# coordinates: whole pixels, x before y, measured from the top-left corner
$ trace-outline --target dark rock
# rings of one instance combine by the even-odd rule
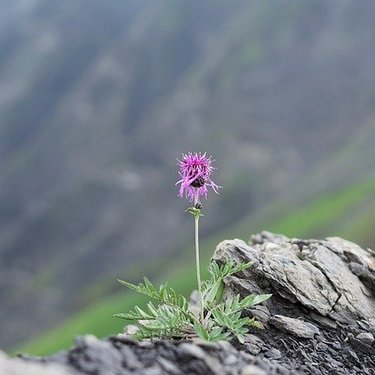
[[[375,337],[375,318],[371,318],[366,321],[365,322],[365,323],[368,327],[368,331],[374,335]]]
[[[160,366],[160,368],[164,371],[162,372],[166,372],[169,374],[175,375],[182,374],[179,368],[172,362],[160,356],[159,355],[156,359],[156,361]]]
[[[324,316],[321,315],[314,312],[313,311],[310,315],[310,317],[321,325],[326,328],[335,329],[337,328],[337,323],[333,320]]]
[[[246,336],[245,344],[244,345],[247,351],[252,354],[255,355],[256,355],[264,348],[265,344],[263,340],[257,336],[252,334],[250,334]]]
[[[367,353],[375,355],[375,348],[365,342],[366,340],[367,339],[363,340],[356,338],[359,336],[355,337],[352,333],[348,333],[348,338],[349,340],[352,344],[354,349]]]
[[[254,308],[248,309],[248,313],[255,318],[260,321],[265,325],[267,325],[271,315],[268,308],[266,306],[262,305],[256,305],[258,306],[254,306]]]
[[[350,268],[353,273],[360,278],[363,283],[369,288],[373,290],[375,290],[375,271],[370,270],[368,266],[366,265],[365,265],[352,262],[350,264]]]
[[[274,359],[280,359],[282,356],[282,354],[280,350],[272,348],[272,349],[268,350],[270,351],[265,352],[264,356],[267,358]]]
[[[120,373],[122,367],[123,357],[120,351],[115,348],[111,342],[100,340],[91,334],[83,337],[79,337],[76,341],[76,346],[69,354],[69,362],[73,364],[75,368],[85,373],[92,373],[105,372],[109,373],[114,372]],[[83,352],[85,355],[81,356]]]
[[[12,359],[8,358],[6,354],[0,351],[0,374],[3,375],[73,375],[76,373],[72,369],[54,362],[39,362],[38,360],[19,358],[14,358]]]

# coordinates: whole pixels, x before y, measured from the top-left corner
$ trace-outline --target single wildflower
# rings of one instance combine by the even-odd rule
[[[184,197],[193,202],[194,206],[185,210],[194,216],[195,226],[195,244],[196,266],[196,271],[198,291],[200,296],[200,321],[202,325],[205,325],[204,320],[204,304],[202,290],[200,268],[199,232],[199,217],[204,215],[201,214],[202,206],[199,198],[203,196],[207,199],[208,187],[211,187],[217,194],[220,187],[213,182],[211,178],[212,173],[215,168],[212,166],[213,160],[211,156],[207,157],[206,153],[189,153],[183,154],[181,160],[177,158],[179,169],[179,174],[181,178],[175,185],[180,185],[178,196]]]
[[[215,168],[212,166],[213,160],[211,156],[207,157],[205,153],[188,153],[186,154],[182,154],[181,160],[177,159],[179,168],[180,168],[179,174],[181,178],[176,184],[176,185],[180,184],[179,195],[181,197],[185,197],[191,201],[197,200],[198,202],[201,196],[207,198],[208,187],[211,187],[215,193],[218,193],[219,186],[214,183],[211,178],[211,174]]]
[[[262,324],[254,319],[241,317],[241,311],[268,299],[271,295],[267,294],[255,296],[251,295],[242,299],[238,296],[223,301],[224,279],[249,267],[252,262],[239,264],[230,260],[221,266],[212,260],[209,270],[212,278],[203,284],[201,280],[200,260],[199,223],[203,208],[199,198],[203,196],[207,198],[208,187],[217,193],[220,187],[212,181],[211,176],[215,168],[212,166],[213,160],[211,156],[207,157],[206,153],[188,153],[182,155],[181,160],[178,159],[179,173],[181,179],[175,184],[179,185],[179,196],[190,200],[194,203],[185,210],[194,217],[194,239],[197,287],[199,298],[199,305],[192,309],[183,295],[177,293],[165,283],[158,288],[154,286],[146,277],[138,286],[122,280],[118,281],[131,289],[148,296],[158,301],[158,307],[149,301],[145,310],[137,306],[129,312],[115,315],[121,318],[137,322],[135,329],[128,326],[126,333],[139,338],[151,339],[157,337],[188,338],[195,334],[202,339],[210,341],[227,340],[235,336],[240,343],[244,343],[247,326],[263,328]]]

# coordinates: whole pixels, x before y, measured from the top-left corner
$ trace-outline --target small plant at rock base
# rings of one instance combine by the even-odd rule
[[[210,278],[202,282],[200,274],[199,233],[199,220],[202,215],[201,197],[207,198],[208,187],[211,187],[217,194],[220,187],[212,181],[211,176],[214,169],[212,165],[212,158],[200,153],[182,154],[182,160],[178,160],[179,172],[181,178],[176,185],[180,185],[179,196],[185,197],[194,204],[185,211],[193,215],[195,227],[195,251],[197,286],[199,296],[198,311],[194,311],[184,296],[176,292],[166,284],[156,287],[144,276],[144,281],[137,285],[121,280],[117,280],[123,285],[156,301],[156,305],[150,301],[144,310],[137,306],[127,313],[114,314],[117,317],[131,321],[136,321],[137,327],[133,335],[136,339],[155,338],[185,338],[197,336],[208,341],[228,340],[235,336],[242,343],[249,327],[263,328],[261,323],[252,318],[242,316],[243,310],[263,302],[270,298],[271,294],[257,295],[250,295],[241,299],[239,295],[223,300],[224,284],[224,279],[229,276],[240,272],[250,267],[252,263],[243,263],[237,264],[232,261],[220,265],[213,261],[209,265]]]

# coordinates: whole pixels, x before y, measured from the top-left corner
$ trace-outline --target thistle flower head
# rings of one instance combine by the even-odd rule
[[[179,174],[181,178],[176,184],[176,185],[180,184],[179,195],[181,197],[185,197],[191,201],[194,201],[195,195],[198,201],[202,195],[207,199],[208,187],[211,187],[217,194],[220,187],[211,180],[211,174],[215,168],[212,165],[213,160],[211,156],[207,157],[205,153],[188,153],[182,155],[181,159],[177,159],[179,169]]]

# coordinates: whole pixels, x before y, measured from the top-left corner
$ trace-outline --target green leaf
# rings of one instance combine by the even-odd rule
[[[209,341],[209,339],[210,337],[208,332],[202,324],[197,321],[194,324],[194,329],[196,333],[198,336],[199,337],[207,341]]]
[[[224,289],[224,285],[223,281],[219,278],[204,294],[204,301],[208,304],[217,303],[221,301]]]
[[[201,213],[201,209],[194,207],[190,207],[184,212],[187,212],[193,215],[194,217],[199,218],[201,216],[205,216]]]
[[[136,309],[138,316],[143,318],[138,320],[138,330],[136,334],[136,338],[168,337],[177,336],[182,337],[186,336],[184,328],[191,326],[191,324],[181,312],[177,309],[167,305],[154,306],[150,301],[147,305],[148,312],[145,312],[139,309]],[[124,316],[129,318],[129,314]],[[132,319],[135,316],[131,315]],[[123,314],[121,314],[122,318]]]
[[[243,344],[245,341],[245,337],[242,333],[239,333],[235,334],[235,335],[240,343]]]
[[[253,300],[252,305],[253,306],[261,303],[269,299],[272,295],[273,294],[262,294],[260,295],[256,295]]]
[[[264,325],[259,321],[253,320],[250,325],[256,328],[260,329],[264,329]]]
[[[213,341],[228,340],[230,337],[230,333],[228,332],[223,332],[223,328],[222,327],[214,326],[209,332],[209,341]]]
[[[147,277],[145,277],[143,278],[144,282],[145,289],[151,293],[155,293],[156,290],[153,285],[149,280]]]
[[[127,320],[137,320],[150,319],[154,319],[154,317],[152,313],[151,314],[147,312],[146,312],[137,306],[135,306],[134,309],[134,311],[131,310],[127,313],[123,313],[115,314],[116,317]]]
[[[188,302],[185,297],[181,295],[176,293],[172,288],[168,287],[166,283],[158,288],[154,287],[152,283],[144,276],[143,282],[136,285],[122,280],[118,280],[121,284],[126,286],[131,289],[136,291],[158,301],[160,303],[169,305],[174,307],[178,309],[182,312],[193,321],[194,318],[192,314],[189,310]]]
[[[231,260],[230,260],[225,263],[219,266],[215,261],[212,261],[209,266],[209,272],[213,277],[214,280],[222,279],[222,280],[226,277],[234,274],[244,270],[248,268],[252,265],[252,262],[244,263],[235,263]]]
[[[205,285],[204,296],[204,302],[209,306],[213,304],[215,305],[221,302],[223,294],[224,288],[224,278],[241,271],[251,266],[252,262],[246,263],[242,263],[236,264],[231,260],[219,266],[215,261],[211,262],[208,270],[212,277]]]
[[[118,282],[123,285],[127,287],[132,290],[139,292],[139,288],[138,286],[131,283],[123,280],[117,279]]]
[[[252,266],[253,262],[248,262],[246,263],[240,263],[236,265],[233,265],[228,274],[228,276],[242,271]]]

